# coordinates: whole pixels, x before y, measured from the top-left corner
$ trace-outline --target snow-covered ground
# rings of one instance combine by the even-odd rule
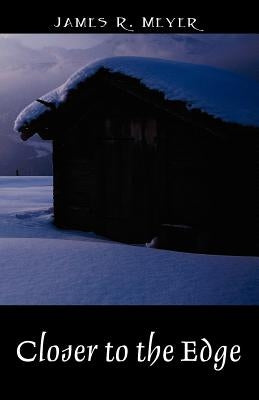
[[[259,257],[240,257],[201,255],[159,250],[113,243],[92,234],[74,231],[65,231],[55,228],[52,223],[52,177],[0,177],[0,304],[186,304],[190,305],[205,304],[259,304]]]
[[[104,240],[91,233],[86,233],[78,231],[73,231],[61,230],[55,227],[52,222],[53,218],[53,205],[52,200],[53,196],[52,177],[25,177],[0,177],[0,239],[8,237],[17,238],[53,238],[74,240]]]

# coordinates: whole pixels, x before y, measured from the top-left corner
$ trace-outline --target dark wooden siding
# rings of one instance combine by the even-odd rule
[[[238,133],[217,135],[203,126],[172,115],[122,91],[109,88],[109,92],[98,92],[85,113],[66,133],[58,132],[53,143],[54,193],[55,223],[60,226],[96,232],[115,240],[133,243],[144,243],[150,240],[160,232],[163,225],[186,225],[194,228],[198,238],[196,251],[210,252],[243,253],[253,253],[256,246],[256,236],[252,232],[258,232],[259,219],[258,194],[259,171],[258,156],[259,148],[257,135],[245,136]]]
[[[66,140],[54,140],[53,151],[54,181],[54,197],[55,219],[57,224],[86,230],[92,230],[117,240],[141,242],[152,238],[156,221],[157,195],[159,172],[158,174],[157,147],[157,127],[154,119],[124,120],[116,119],[112,120],[106,119],[101,121],[97,130],[95,120],[89,120],[84,127],[90,130],[95,127],[96,140],[91,143],[91,152],[81,150],[87,146],[87,129],[80,141],[80,145],[78,149]]]

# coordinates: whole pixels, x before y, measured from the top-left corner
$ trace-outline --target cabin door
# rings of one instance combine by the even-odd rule
[[[113,120],[106,124],[105,135],[102,141],[101,146],[99,168],[99,223],[101,231],[108,236],[118,240],[126,241],[135,243],[144,242],[150,239],[150,231],[153,217],[154,183],[154,149],[149,145],[145,139],[144,135],[150,127],[146,121],[136,121],[122,122]]]

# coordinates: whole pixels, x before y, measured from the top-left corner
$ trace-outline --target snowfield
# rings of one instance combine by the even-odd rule
[[[89,233],[61,230],[54,227],[52,223],[52,177],[0,177],[0,304],[138,304],[157,304],[204,305],[259,304],[259,257],[241,257],[201,255],[159,250],[114,243]]]

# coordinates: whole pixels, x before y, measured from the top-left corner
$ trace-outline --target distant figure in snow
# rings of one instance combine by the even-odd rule
[[[19,173],[19,171],[20,170],[16,169],[16,176],[17,176],[21,175]]]

